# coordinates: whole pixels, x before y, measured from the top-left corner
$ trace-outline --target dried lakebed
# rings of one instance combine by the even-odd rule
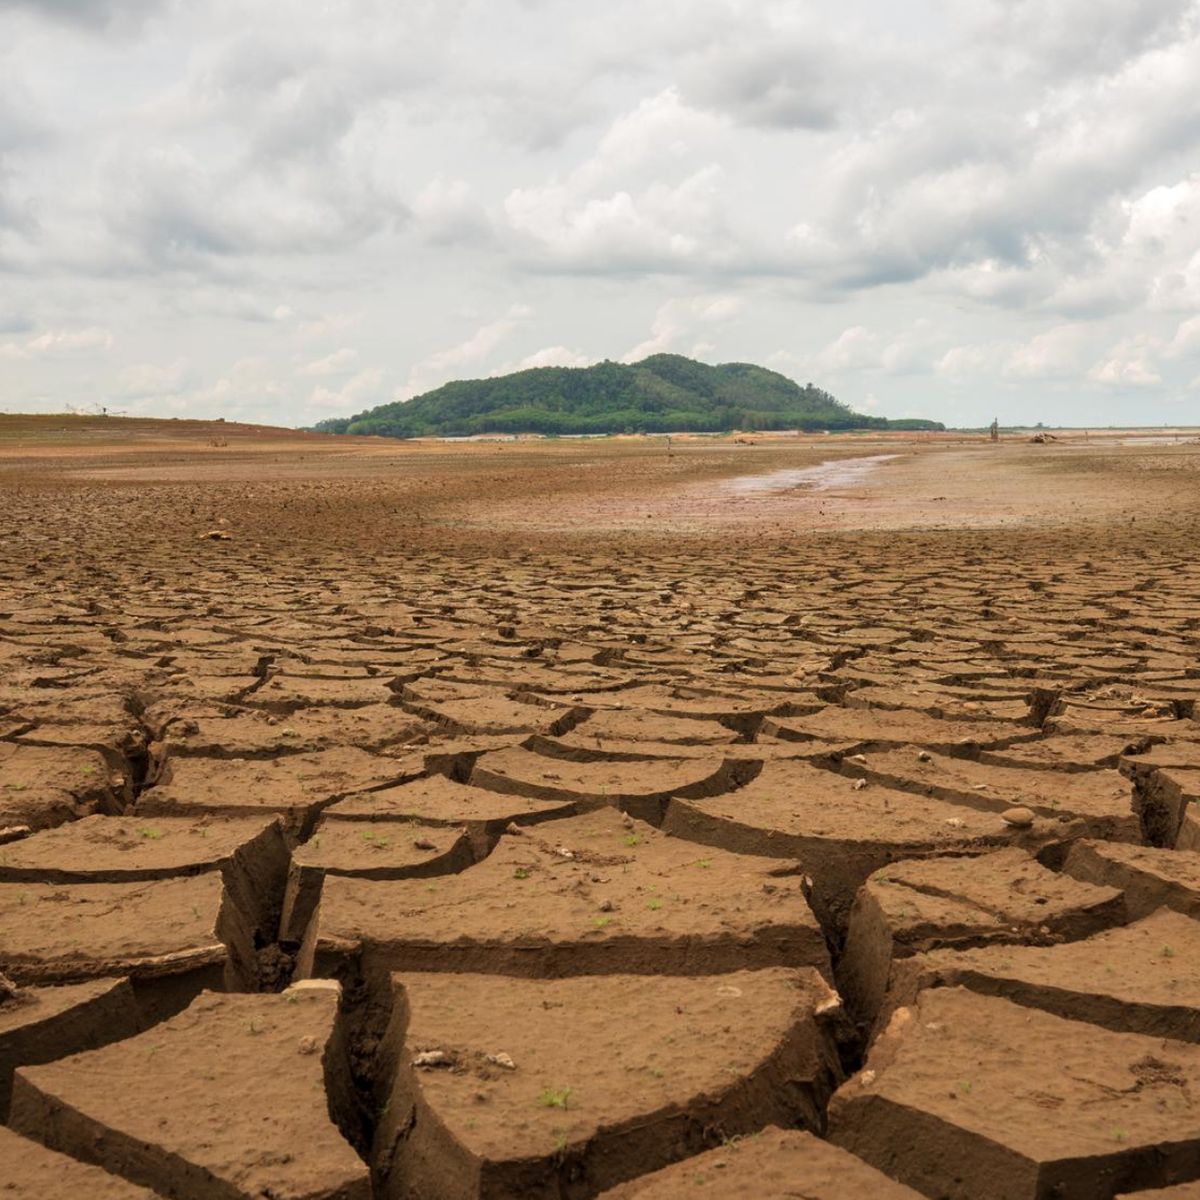
[[[1195,1196],[1200,1188],[1200,740],[1200,571],[1185,545],[1109,541],[1070,547],[933,538],[837,555],[815,546],[532,556],[423,551],[270,560],[238,541],[145,546],[141,557],[53,556],[31,542],[0,571],[0,1195],[39,1200],[78,1195],[216,1200],[672,1200],[676,1198],[1031,1200]]]

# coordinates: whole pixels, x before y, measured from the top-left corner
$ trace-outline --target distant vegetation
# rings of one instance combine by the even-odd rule
[[[315,427],[322,432],[383,435],[403,438],[427,436],[466,436],[490,433],[585,434],[756,431],[764,430],[943,429],[940,423],[921,420],[897,420],[859,415],[811,382],[802,387],[781,374],[750,364],[733,363],[711,366],[680,356],[660,353],[628,366],[608,361],[586,368],[541,367],[494,378],[453,382],[404,402],[389,403],[351,417],[326,420]]]

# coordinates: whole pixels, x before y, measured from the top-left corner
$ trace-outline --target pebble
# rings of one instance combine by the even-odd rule
[[[1001,819],[1008,825],[1020,828],[1025,828],[1031,826],[1035,820],[1036,814],[1029,808],[1022,806],[1018,806],[1009,809],[1001,814]]]
[[[453,1058],[443,1050],[429,1050],[418,1053],[412,1061],[412,1065],[417,1068],[427,1069],[446,1068],[453,1065]]]
[[[487,1061],[506,1070],[516,1070],[516,1064],[507,1053],[500,1052],[495,1054],[487,1055]]]

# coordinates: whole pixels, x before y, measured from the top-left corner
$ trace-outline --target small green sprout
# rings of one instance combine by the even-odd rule
[[[556,1089],[544,1089],[539,1096],[539,1104],[544,1107],[567,1110],[569,1106],[569,1101],[574,1089],[570,1087]]]

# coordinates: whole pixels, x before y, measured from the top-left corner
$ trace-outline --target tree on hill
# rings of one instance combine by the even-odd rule
[[[452,382],[410,400],[386,404],[348,418],[333,418],[315,426],[323,432],[383,435],[404,438],[427,436],[467,436],[490,433],[578,434],[700,432],[797,429],[808,430],[882,429],[894,427],[887,419],[856,414],[829,393],[809,383],[802,387],[783,375],[752,364],[732,363],[710,366],[679,355],[659,354],[629,365],[606,361],[587,368],[540,367],[493,378]],[[904,428],[943,428],[935,422],[907,421]]]

